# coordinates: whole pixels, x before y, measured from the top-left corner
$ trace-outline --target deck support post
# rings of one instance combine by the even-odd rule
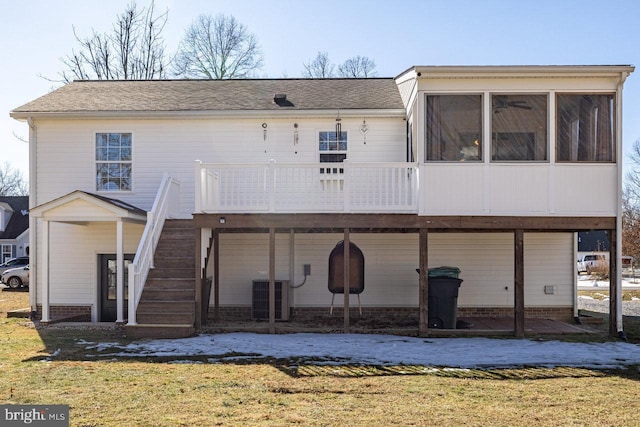
[[[618,255],[617,231],[613,229],[608,231],[608,235],[610,244],[609,269],[609,291],[610,295],[609,302],[609,335],[613,337],[618,337],[618,330],[622,330],[622,325],[618,325],[618,301],[621,297],[618,285],[619,281],[618,274],[618,265],[617,261]]]
[[[514,230],[514,335],[520,338],[524,337],[525,322],[524,287],[524,232],[521,228]]]
[[[203,274],[202,261],[202,228],[196,228],[195,239],[195,326],[196,330],[201,328],[203,321],[203,282],[205,278]]]
[[[343,242],[344,244],[343,261],[344,305],[344,333],[349,333],[350,327],[350,309],[349,305],[350,299],[350,232],[349,228],[344,228],[344,237]]]
[[[275,325],[275,312],[276,306],[275,302],[276,297],[275,286],[275,228],[271,227],[269,230],[269,334],[275,334],[276,330]]]
[[[429,334],[428,325],[428,229],[424,228],[420,228],[419,233],[419,336],[426,336]]]
[[[214,298],[214,318],[216,322],[220,320],[219,288],[220,282],[220,274],[219,270],[220,262],[220,253],[219,249],[220,245],[219,243],[220,235],[219,229],[213,229],[213,269],[214,267],[213,276]]]

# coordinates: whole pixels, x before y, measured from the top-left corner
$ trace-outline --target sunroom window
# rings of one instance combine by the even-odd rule
[[[491,117],[492,145],[492,161],[546,161],[548,157],[547,128],[547,95],[507,95],[495,94],[491,96],[492,113]]]
[[[321,163],[342,163],[347,157],[347,132],[325,131],[321,131],[319,134],[319,149],[320,157],[319,159]],[[345,172],[343,168],[332,167],[320,168],[320,172],[324,174],[336,174]]]
[[[557,160],[561,162],[613,162],[615,158],[615,94],[558,94],[556,99],[557,135]]]
[[[482,161],[482,95],[427,95],[427,114],[426,161]]]
[[[132,162],[132,133],[96,133],[96,187],[97,191],[131,191]]]

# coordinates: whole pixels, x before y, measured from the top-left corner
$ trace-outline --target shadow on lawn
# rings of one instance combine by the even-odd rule
[[[131,356],[121,355],[119,351],[100,351],[91,348],[91,343],[116,343],[121,346],[141,341],[128,339],[120,329],[80,328],[62,328],[49,327],[37,329],[45,348],[41,354],[24,361],[48,361],[52,363],[74,361],[105,363],[140,363],[242,365],[270,365],[292,378],[319,377],[354,378],[386,376],[407,376],[426,375],[451,378],[483,380],[537,380],[567,378],[605,377],[613,376],[640,381],[640,366],[633,365],[618,369],[597,369],[574,367],[548,367],[526,366],[503,368],[474,369],[410,365],[386,366],[349,364],[339,360],[330,361],[301,357],[282,359],[270,357],[262,357],[258,354],[243,354],[231,353],[222,355],[166,356]],[[636,322],[640,325],[640,319],[634,318]]]

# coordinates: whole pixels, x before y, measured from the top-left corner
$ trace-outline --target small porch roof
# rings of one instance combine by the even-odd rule
[[[63,196],[33,208],[30,210],[30,214],[35,218],[56,222],[60,222],[80,224],[89,222],[112,221],[122,221],[140,223],[146,222],[148,212],[123,201],[90,193],[83,191],[77,190]]]

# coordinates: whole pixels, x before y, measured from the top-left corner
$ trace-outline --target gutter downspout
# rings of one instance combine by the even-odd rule
[[[30,287],[30,301],[31,311],[30,318],[35,321],[37,314],[37,291],[38,287],[37,274],[37,267],[38,263],[36,246],[37,236],[37,220],[31,215],[29,215],[29,237],[30,281],[36,285]],[[37,129],[30,115],[27,119],[29,130],[29,208],[30,210],[37,205],[36,180],[36,163]]]
[[[616,160],[618,167],[617,209],[616,222],[616,275],[615,279],[616,293],[617,297],[615,302],[616,306],[616,322],[618,335],[624,336],[623,325],[622,302],[622,274],[621,270],[622,244],[622,190],[623,186],[622,165],[622,139],[623,135],[622,130],[622,91],[624,83],[630,72],[622,72],[617,87],[616,123],[617,129]]]

